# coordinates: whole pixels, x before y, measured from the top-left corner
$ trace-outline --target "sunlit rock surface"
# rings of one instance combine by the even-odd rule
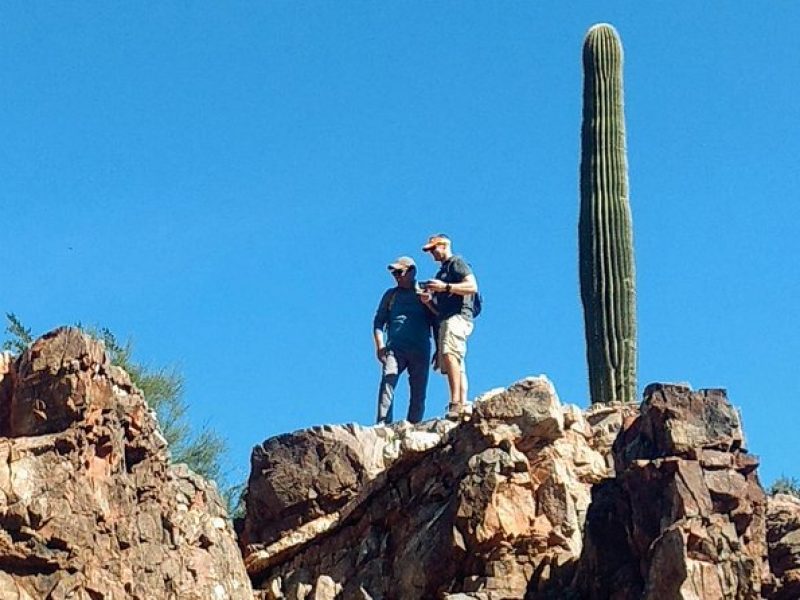
[[[254,450],[242,539],[247,569],[261,598],[481,599],[540,598],[634,599],[795,598],[798,560],[796,503],[787,497],[769,504],[756,476],[757,459],[746,451],[740,417],[721,390],[692,390],[682,385],[649,385],[642,405],[593,406],[585,411],[561,403],[548,379],[539,376],[481,396],[469,419],[459,422],[435,420],[414,426],[404,423],[390,427],[322,427],[272,438]]]
[[[682,385],[649,385],[642,405],[593,406],[585,410],[561,402],[545,377],[528,378],[479,397],[470,416],[458,421],[436,419],[412,426],[323,426],[271,438],[253,450],[245,516],[239,523],[238,547],[215,487],[180,466],[171,466],[156,420],[125,372],[109,364],[101,344],[72,329],[60,329],[40,339],[20,358],[0,353],[0,598],[33,600],[254,599],[492,600],[497,599],[800,599],[800,500],[783,494],[767,499],[757,479],[758,459],[747,452],[741,419],[721,390],[692,390]]]
[[[101,344],[75,329],[64,328],[42,337],[15,362],[6,354],[0,362],[0,552],[0,598],[65,600],[170,599],[214,600],[252,598],[252,590],[216,488],[183,466],[169,466],[166,446],[151,412],[125,372],[109,364]]]

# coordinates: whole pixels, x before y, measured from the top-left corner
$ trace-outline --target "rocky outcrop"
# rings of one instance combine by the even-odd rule
[[[390,427],[361,428],[357,426],[317,428],[271,439],[254,451],[244,527],[245,563],[263,598],[485,598],[523,598],[529,589],[546,590],[569,582],[573,567],[582,550],[582,525],[590,500],[590,487],[611,474],[602,452],[603,436],[595,433],[581,410],[561,405],[551,384],[544,378],[530,378],[475,402],[472,418],[464,422],[433,421],[414,426],[403,424]],[[600,420],[608,429],[612,426],[608,409]]]
[[[125,372],[110,365],[101,345],[73,329],[60,329],[39,340],[19,358],[0,353],[0,598],[17,600],[180,599],[394,600],[598,599],[800,599],[800,500],[790,496],[766,497],[757,480],[758,460],[747,452],[739,416],[721,391],[660,384],[647,387],[642,405],[595,405],[585,411],[562,403],[545,377],[529,378],[481,397],[464,420],[373,427],[325,426],[275,437],[253,450],[245,518],[240,524],[240,554],[215,487],[181,466],[172,466],[155,418]]]
[[[42,337],[16,361],[4,354],[0,366],[0,599],[51,600],[250,599],[253,594],[216,488],[182,466],[169,466],[167,446],[158,430],[156,420],[125,372],[108,363],[102,344],[69,327]]]
[[[544,378],[531,378],[477,400],[471,417],[459,423],[442,421],[371,428],[352,426],[318,428],[272,438],[254,451],[243,539],[246,565],[261,598],[468,599],[555,598],[632,600],[797,598],[800,567],[798,501],[782,496],[768,503],[756,477],[757,459],[746,451],[739,415],[721,390],[694,390],[678,385],[648,386],[642,406],[626,405],[594,406],[585,412],[560,404],[551,384]]]
[[[757,459],[746,452],[739,417],[721,390],[692,391],[686,387],[671,385],[654,385],[647,387],[640,415],[617,437],[613,449],[617,475],[594,489],[586,527],[586,543],[575,587],[581,599],[641,599],[663,600],[693,598],[753,599],[762,597],[762,579],[768,578],[766,535],[766,497],[756,478]]]
[[[795,600],[800,598],[800,498],[784,494],[778,494],[769,499],[767,511],[767,540],[768,544],[770,569],[774,578],[770,581],[769,596],[775,600]]]

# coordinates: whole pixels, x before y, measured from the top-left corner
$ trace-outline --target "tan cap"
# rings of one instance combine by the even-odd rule
[[[415,261],[411,257],[405,256],[399,256],[396,260],[389,264],[387,268],[390,270],[405,270],[412,267],[416,268]]]
[[[451,242],[450,238],[445,234],[439,234],[431,236],[428,241],[422,248],[422,250],[427,252],[436,246],[442,244],[450,246]]]

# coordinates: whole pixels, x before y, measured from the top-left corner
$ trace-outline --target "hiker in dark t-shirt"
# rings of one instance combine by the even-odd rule
[[[441,264],[438,273],[434,279],[426,283],[426,290],[434,292],[434,302],[438,316],[437,349],[437,366],[441,372],[447,376],[450,393],[448,416],[457,416],[463,414],[467,407],[467,398],[468,384],[466,373],[465,357],[467,348],[466,342],[473,329],[473,314],[474,298],[478,291],[477,281],[469,265],[459,256],[453,254],[449,237],[443,234],[431,236],[422,251],[430,252],[433,259]]]
[[[416,283],[416,265],[410,257],[401,257],[387,266],[398,284],[383,294],[373,321],[373,335],[377,357],[382,366],[382,375],[379,389],[377,423],[392,423],[394,391],[400,375],[408,368],[410,396],[407,420],[413,423],[421,421],[424,415],[426,391],[429,371],[431,331],[435,321],[431,294],[421,289]]]

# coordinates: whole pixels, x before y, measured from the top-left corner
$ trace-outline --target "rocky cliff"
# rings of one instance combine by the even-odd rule
[[[0,364],[0,597],[4,600],[55,600],[252,599],[252,592],[225,511],[214,486],[180,466],[170,466],[165,442],[159,433],[156,420],[125,372],[109,364],[102,345],[74,329],[60,329],[40,339],[16,361],[4,354]]]
[[[0,600],[284,599],[465,600],[574,598],[627,600],[800,598],[800,500],[789,496],[766,497],[757,480],[757,459],[747,452],[740,418],[721,390],[695,390],[673,385],[650,385],[641,405],[594,406],[585,411],[562,403],[545,377],[529,378],[476,400],[472,415],[461,421],[433,420],[414,426],[325,426],[274,437],[253,450],[245,517],[239,524],[238,547],[215,487],[181,466],[173,466],[153,415],[125,372],[109,364],[101,344],[72,329],[60,329],[42,338],[19,358],[0,354]]]

